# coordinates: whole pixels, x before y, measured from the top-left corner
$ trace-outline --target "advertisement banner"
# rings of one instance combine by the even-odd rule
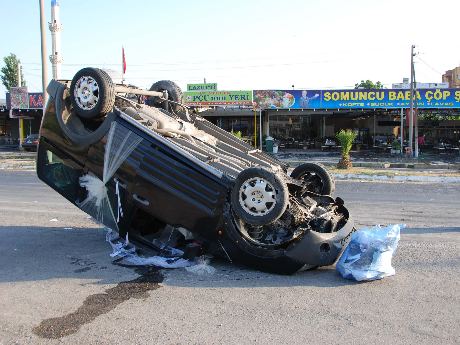
[[[187,91],[217,91],[217,83],[207,83],[205,84],[187,84]]]
[[[11,105],[10,109],[28,109],[29,107],[28,92],[27,87],[11,87],[10,91],[11,97],[10,101]]]
[[[44,104],[43,94],[41,93],[32,93],[24,94],[20,97],[24,97],[24,99],[21,99],[22,103],[21,104],[13,103],[12,104],[11,93],[6,93],[6,104],[8,109],[42,109],[44,106],[43,102]]]
[[[208,92],[185,92],[183,98],[183,102],[187,105],[202,106],[235,105],[252,105],[252,91],[210,91]]]
[[[346,90],[254,90],[254,100],[257,108],[264,109],[359,109],[406,108],[410,107],[410,90],[404,89],[376,89],[370,90],[356,89]],[[415,99],[417,108],[460,108],[460,89],[421,89],[416,91]]]

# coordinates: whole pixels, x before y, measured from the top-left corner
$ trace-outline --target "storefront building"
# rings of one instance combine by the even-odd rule
[[[401,135],[401,127],[406,139],[408,131],[406,112],[410,105],[410,91],[406,89],[385,89],[369,90],[354,89],[350,90],[253,90],[253,106],[235,103],[231,105],[209,102],[201,106],[209,107],[201,114],[215,124],[227,130],[239,131],[248,142],[259,143],[261,137],[271,136],[280,142],[281,147],[305,149],[317,149],[323,147],[326,139],[334,140],[336,133],[342,129],[352,129],[359,135],[355,141],[355,147],[364,149],[389,144]],[[459,146],[460,134],[459,127],[460,121],[460,89],[437,88],[433,89],[421,89],[416,91],[414,106],[417,110],[418,118],[419,135],[424,136],[427,145],[435,146],[441,142]]]
[[[37,134],[39,131],[41,120],[43,113],[43,93],[28,93],[21,102],[15,102],[18,100],[12,98],[10,93],[6,93],[6,107],[0,110],[0,145],[8,145],[15,146],[19,145],[20,135],[20,131],[22,127],[23,138],[24,138],[31,134]]]

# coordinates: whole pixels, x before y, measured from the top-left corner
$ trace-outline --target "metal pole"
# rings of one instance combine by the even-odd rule
[[[125,86],[117,85],[114,88],[115,92],[119,93],[123,93],[141,95],[156,97],[165,98],[165,93],[163,92],[156,91],[152,91],[134,88]]]
[[[374,112],[373,121],[373,146],[376,146],[376,115]]]
[[[323,120],[322,123],[322,128],[323,126],[322,132],[322,136],[323,138],[326,137],[326,119],[324,115],[322,119]]]
[[[414,50],[415,46],[413,44],[411,47],[411,76],[410,93],[410,97],[409,128],[409,144],[411,156],[413,153],[413,129],[414,123],[413,119],[414,103],[414,71],[413,64]]]
[[[401,139],[400,137],[401,153],[405,152],[404,151],[404,129],[403,112],[403,108],[401,108],[400,117],[401,115],[400,128],[400,133]]]
[[[19,148],[22,149],[22,145],[24,140],[24,122],[22,118],[19,118],[18,122],[19,136]],[[22,78],[21,73],[22,67],[20,63],[18,63],[18,73],[17,77],[18,83],[17,87],[21,87],[22,82]]]
[[[267,137],[270,136],[270,129],[269,125],[270,127],[269,120],[269,112],[266,112],[266,125],[265,132]]]
[[[414,85],[414,95],[415,99],[414,112],[414,128],[415,126],[414,132],[414,136],[415,148],[414,157],[418,159],[419,154],[418,135],[418,115],[417,96],[417,91],[416,82],[415,69],[414,65],[413,65]]]
[[[255,109],[254,110],[254,147],[257,148],[257,113]]]
[[[263,145],[262,140],[262,110],[260,110],[259,117],[259,135],[260,149],[262,152],[262,143]]]
[[[47,84],[47,76],[46,47],[46,29],[44,13],[44,0],[39,0],[40,10],[40,23],[41,45],[41,49],[42,71],[42,78],[43,100],[43,114],[45,111],[48,98],[48,95],[46,91]]]

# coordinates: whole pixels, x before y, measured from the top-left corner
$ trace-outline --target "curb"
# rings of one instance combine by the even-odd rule
[[[460,170],[460,163],[443,163],[439,164],[421,163],[401,163],[379,162],[357,162],[353,161],[353,167],[363,167],[385,169],[402,169],[400,168],[419,170]],[[306,162],[319,163],[329,167],[337,165],[337,161],[324,161],[316,160],[312,161],[306,160],[299,160],[279,159],[284,163],[288,163],[291,167],[295,167],[302,164]]]
[[[431,176],[409,175],[388,176],[386,175],[376,175],[354,174],[333,174],[336,180],[364,180],[368,181],[391,182],[418,182],[441,183],[460,183],[460,177],[450,176]]]

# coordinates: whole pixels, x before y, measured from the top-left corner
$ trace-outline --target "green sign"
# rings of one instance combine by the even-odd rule
[[[185,92],[183,98],[184,103],[188,105],[204,106],[207,105],[252,105],[252,91],[210,91],[208,92]]]
[[[187,91],[217,91],[217,83],[206,83],[204,84],[187,84]]]

